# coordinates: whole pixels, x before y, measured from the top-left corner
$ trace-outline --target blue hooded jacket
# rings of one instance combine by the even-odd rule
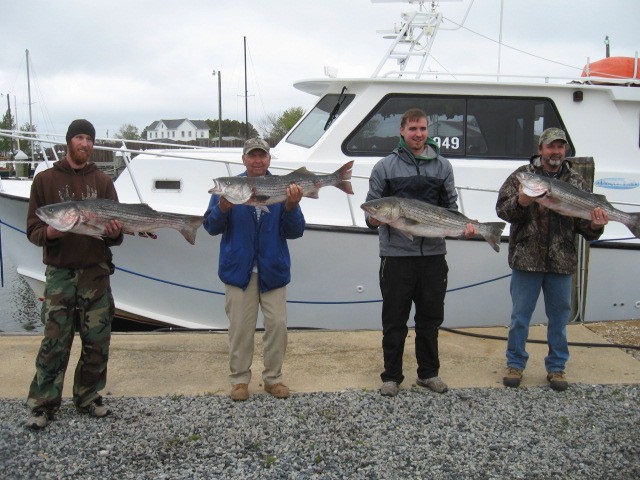
[[[219,209],[219,195],[212,195],[208,208],[204,215],[204,227],[209,234],[214,235],[222,234],[220,249],[218,275],[222,282],[245,289],[249,283],[254,264],[257,262],[260,292],[264,292],[285,286],[291,281],[290,269],[291,263],[287,240],[301,237],[304,232],[305,220],[299,205],[287,213],[284,202],[268,206],[270,213],[262,212],[258,221],[254,206],[236,205],[226,214]],[[238,176],[247,176],[245,172]]]

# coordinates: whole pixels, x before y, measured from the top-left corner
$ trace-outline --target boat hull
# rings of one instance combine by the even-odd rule
[[[169,229],[159,230],[154,237],[126,236],[122,246],[113,248],[116,270],[112,278],[112,288],[119,315],[141,321],[191,329],[226,329],[228,325],[224,307],[224,286],[217,277],[219,237],[212,237],[201,227],[195,245],[187,244],[177,231]],[[289,328],[346,329],[380,329],[381,298],[378,283],[378,240],[376,232],[360,227],[336,227],[308,225],[302,238],[289,242],[292,259],[292,281],[287,288]],[[483,240],[466,240],[448,239],[447,258],[450,270],[445,312],[445,327],[508,325],[511,309],[509,291],[510,270],[507,263],[507,244],[503,242],[500,254],[493,252]],[[640,306],[635,303],[640,294],[631,268],[639,253],[636,249],[610,248],[591,248],[590,253],[590,269],[584,315],[585,321],[622,320],[638,317]],[[44,289],[44,268],[41,249],[28,242],[24,229],[28,203],[25,199],[0,194],[0,216],[3,249],[38,296],[42,297]],[[533,319],[533,323],[546,323],[541,299]],[[616,272],[616,288],[611,288],[611,276],[605,272]],[[262,328],[262,318],[257,325]]]

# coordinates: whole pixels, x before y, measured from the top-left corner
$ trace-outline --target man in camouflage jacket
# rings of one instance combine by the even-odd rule
[[[533,157],[528,165],[521,166],[509,176],[500,189],[496,206],[497,215],[511,224],[510,230],[508,262],[512,270],[510,290],[512,301],[512,311],[507,350],[507,373],[503,380],[505,387],[518,387],[528,359],[528,354],[525,349],[531,317],[541,290],[544,296],[546,314],[548,318],[547,337],[549,352],[545,360],[547,379],[554,390],[565,390],[568,385],[564,372],[569,356],[566,327],[571,311],[571,280],[577,266],[576,234],[581,234],[587,241],[599,238],[608,219],[607,215],[600,207],[591,212],[591,220],[561,215],[541,205],[524,193],[516,174],[523,171],[559,179],[583,190],[590,190],[582,176],[574,170],[565,158],[567,139],[564,131],[558,128],[549,128],[542,133],[539,140],[539,155]]]

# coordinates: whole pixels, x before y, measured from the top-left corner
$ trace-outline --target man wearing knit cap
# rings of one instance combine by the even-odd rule
[[[75,330],[79,331],[82,347],[80,358],[75,370],[73,390],[73,401],[78,411],[94,417],[104,417],[110,413],[98,392],[105,387],[112,321],[114,313],[114,305],[109,278],[114,269],[110,247],[121,244],[123,239],[121,224],[116,220],[109,221],[101,238],[59,231],[39,219],[35,213],[39,207],[70,200],[79,201],[89,198],[102,198],[117,201],[117,193],[110,177],[99,171],[95,163],[89,162],[95,138],[95,129],[89,121],[80,118],[70,123],[66,136],[67,152],[64,158],[36,175],[32,184],[27,217],[27,236],[32,243],[43,248],[43,262],[46,266],[46,284],[41,319],[45,326],[44,335],[36,360],[36,373],[31,383],[27,403],[32,415],[27,421],[27,426],[34,429],[44,428],[53,419],[61,404],[63,384]]]

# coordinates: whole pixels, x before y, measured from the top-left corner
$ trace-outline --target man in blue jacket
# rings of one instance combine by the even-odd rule
[[[282,382],[282,368],[287,342],[286,286],[291,280],[290,269],[291,264],[287,240],[302,237],[306,222],[299,205],[303,191],[298,185],[292,184],[287,187],[286,202],[269,206],[269,214],[254,206],[232,204],[223,196],[213,194],[204,217],[204,227],[212,235],[222,234],[220,249],[218,276],[225,283],[226,311],[229,320],[230,368],[231,398],[235,401],[248,400],[254,345],[254,338],[259,306],[263,314],[264,322],[263,350],[264,366],[262,377],[265,390],[276,398],[288,398],[290,389]],[[245,141],[242,158],[247,171],[240,175],[252,177],[271,175],[268,169],[271,159],[269,146],[263,139],[253,138]]]

